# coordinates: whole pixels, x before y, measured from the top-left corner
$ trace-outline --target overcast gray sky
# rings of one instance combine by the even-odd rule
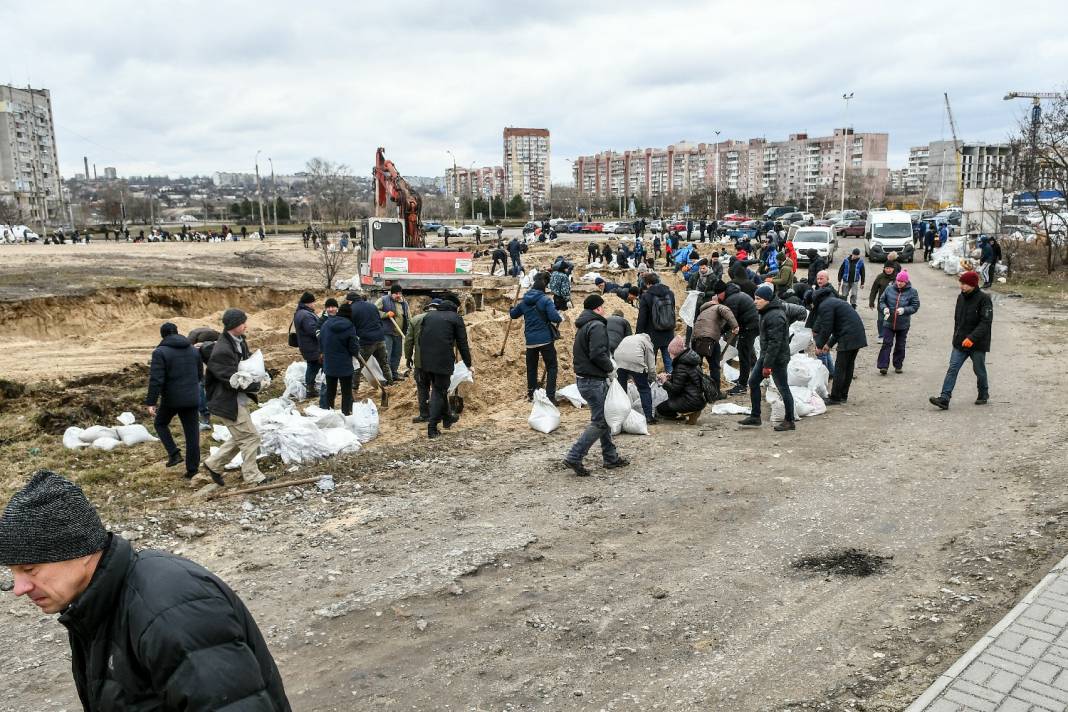
[[[909,146],[949,136],[941,92],[948,91],[963,140],[1003,141],[1029,105],[1001,100],[1006,91],[1068,89],[1068,2],[986,0],[875,3],[838,1],[718,2],[601,0],[504,3],[478,0],[443,2],[237,2],[97,0],[91,3],[8,0],[0,9],[7,51],[0,63],[0,81],[51,89],[63,174],[81,172],[83,154],[99,167],[115,165],[121,174],[188,175],[251,170],[257,148],[273,158],[277,173],[295,173],[313,155],[344,162],[357,174],[369,175],[375,147],[381,145],[405,175],[441,175],[449,164],[448,148],[461,164],[500,165],[504,125],[551,129],[554,182],[571,182],[566,158],[589,153],[693,141],[764,136],[776,140],[798,131],[824,136],[845,120],[842,92],[855,91],[847,122],[858,130],[889,132],[891,167],[903,166]]]

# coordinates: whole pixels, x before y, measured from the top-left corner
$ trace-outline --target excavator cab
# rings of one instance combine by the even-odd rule
[[[473,254],[469,252],[445,248],[405,247],[405,223],[399,218],[373,217],[362,221],[358,263],[360,285],[367,289],[388,289],[393,283],[400,283],[405,289],[422,290],[455,289],[471,288],[473,284]]]

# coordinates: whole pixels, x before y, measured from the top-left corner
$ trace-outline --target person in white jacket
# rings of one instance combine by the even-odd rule
[[[617,366],[617,378],[619,383],[625,390],[629,380],[633,380],[638,391],[646,420],[650,425],[658,422],[652,407],[652,396],[650,384],[654,382],[656,374],[655,361],[655,349],[648,333],[629,335],[622,339],[613,354],[613,358]]]

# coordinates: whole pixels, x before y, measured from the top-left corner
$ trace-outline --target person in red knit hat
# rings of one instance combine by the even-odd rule
[[[979,288],[980,276],[976,271],[966,271],[959,276],[960,289],[955,308],[951,355],[948,369],[939,396],[929,398],[930,403],[943,410],[948,409],[958,373],[966,360],[971,359],[974,372],[977,378],[978,395],[975,404],[984,405],[988,403],[989,385],[985,362],[986,353],[990,350],[993,307],[991,297]]]

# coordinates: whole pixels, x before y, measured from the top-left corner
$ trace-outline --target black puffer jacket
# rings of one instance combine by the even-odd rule
[[[630,323],[625,317],[617,316],[611,316],[607,318],[607,326],[610,352],[614,353],[620,342],[626,337],[632,335],[632,329]]]
[[[652,314],[655,301],[659,298],[666,298],[670,299],[673,311],[675,307],[675,301],[674,294],[668,286],[658,282],[647,289],[641,296],[639,302],[639,310],[636,327],[636,333],[648,333],[654,345],[658,347],[666,347],[675,336],[675,328],[659,330],[654,328]]]
[[[993,314],[992,302],[990,296],[985,292],[978,288],[967,294],[961,292],[958,296],[955,308],[953,337],[952,342],[953,347],[959,350],[970,351],[989,352],[991,343],[991,330]],[[974,345],[969,349],[965,349],[962,344],[965,338],[970,338]]]
[[[251,355],[243,337],[239,339],[239,347],[234,342],[234,337],[224,332],[214,345],[205,375],[204,384],[208,400],[208,409],[211,414],[230,420],[236,420],[238,411],[238,391],[232,387],[229,382],[231,376],[237,371],[240,361],[246,359]],[[255,392],[260,388],[257,382],[244,391],[252,400],[256,400]]]
[[[760,318],[753,299],[747,294],[743,292],[737,283],[731,281],[726,287],[721,303],[730,308],[736,319],[742,333],[754,333],[758,331]]]
[[[472,362],[465,322],[457,312],[457,305],[449,300],[443,300],[435,310],[426,312],[419,336],[419,348],[422,372],[444,374],[452,374],[455,366],[454,355],[454,347],[458,349],[464,364],[471,368]]]
[[[592,378],[607,378],[613,369],[607,329],[607,319],[590,310],[584,310],[576,320],[575,325],[577,330],[573,347],[573,368],[577,376]]]
[[[789,343],[790,339],[789,328],[790,319],[782,301],[775,297],[759,312],[760,316],[759,334],[760,356],[765,368],[785,367],[789,363],[790,357]]]
[[[837,346],[840,351],[859,349],[867,346],[866,332],[863,321],[858,312],[845,301],[837,297],[835,291],[828,286],[816,290],[813,296],[813,306],[814,317],[811,321],[816,348]]]
[[[699,410],[706,405],[701,376],[701,357],[691,349],[686,349],[672,361],[673,370],[669,379],[664,382],[663,386],[668,395],[668,407],[678,413],[685,413]]]
[[[195,563],[160,551],[135,552],[125,539],[113,534],[88,587],[58,619],[69,631],[74,679],[84,709],[93,712],[127,712],[168,710],[246,712],[287,712],[291,710],[278,669],[252,616],[237,595],[218,578]]]
[[[828,263],[824,258],[816,253],[815,256],[809,255],[810,262],[808,268],[808,275],[807,280],[810,285],[815,285],[818,272],[828,269]],[[815,250],[810,250],[810,252],[815,252]]]
[[[299,304],[295,312],[293,322],[295,332],[297,336],[298,346],[302,356],[307,361],[318,361],[320,357],[320,348],[317,333],[319,329],[319,319],[312,309],[306,304]]]
[[[156,405],[158,399],[162,404],[171,408],[195,408],[199,402],[199,384],[204,370],[200,352],[194,348],[187,338],[177,334],[171,334],[164,338],[153,352],[151,360],[148,391],[144,405]]]

